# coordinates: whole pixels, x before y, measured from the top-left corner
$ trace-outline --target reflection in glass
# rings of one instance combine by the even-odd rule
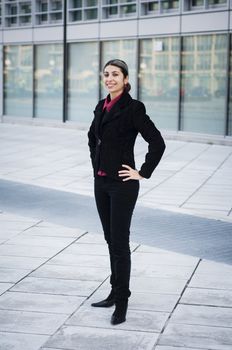
[[[183,41],[181,83],[182,88],[181,119],[181,129],[185,131],[216,134],[224,134],[226,106],[225,105],[226,77],[227,47],[227,39],[226,35],[207,35],[203,36],[184,37]]]
[[[41,118],[52,119],[57,119],[62,121],[62,109],[63,79],[63,46],[59,44],[47,44],[45,45],[40,45],[36,46],[35,57],[36,57],[35,62],[35,117]]]
[[[102,50],[102,62],[103,66],[108,61],[116,58],[124,60],[127,64],[129,68],[129,81],[131,85],[132,88],[130,92],[131,96],[134,97],[136,96],[136,84],[137,86],[136,79],[136,41],[134,40],[117,40],[115,41],[107,41],[103,43]],[[102,88],[101,95],[102,97],[106,96],[107,92],[104,88],[102,83]]]
[[[83,43],[77,43],[69,44],[69,61],[68,84],[69,84],[68,91],[68,119],[71,120],[81,122],[90,122],[93,118],[93,111],[98,99],[99,83],[99,78],[98,60],[99,62],[98,45],[96,42],[87,42]]]
[[[141,41],[140,62],[140,71],[139,75],[140,79],[140,98],[145,103],[149,116],[154,120],[158,127],[176,131],[178,127],[178,112],[179,68],[179,38],[168,38],[146,39]]]
[[[11,45],[13,46],[5,46],[4,49],[4,115],[15,116],[32,117],[32,108],[33,94],[32,90],[33,82],[32,46],[29,45],[25,46]]]

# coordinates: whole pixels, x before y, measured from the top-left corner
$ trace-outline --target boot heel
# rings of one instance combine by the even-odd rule
[[[111,319],[111,323],[112,325],[116,325],[122,323],[126,321],[126,317],[128,305],[128,300],[124,301],[116,302],[116,307],[114,313],[112,315]]]

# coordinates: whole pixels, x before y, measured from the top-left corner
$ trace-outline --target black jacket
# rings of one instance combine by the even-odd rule
[[[108,113],[103,113],[102,109],[104,104],[104,100],[99,101],[94,112],[95,116],[88,132],[90,154],[94,171],[94,176],[96,176],[98,170],[100,169],[106,172],[107,176],[121,181],[123,178],[118,177],[118,171],[123,169],[122,164],[128,165],[135,169],[134,150],[134,146],[136,138],[139,132],[147,143],[148,141],[148,152],[145,157],[145,161],[142,165],[139,174],[145,178],[149,178],[161,159],[165,149],[165,143],[159,131],[151,120],[146,114],[146,111],[143,103],[137,100],[132,99],[128,93],[124,93]]]

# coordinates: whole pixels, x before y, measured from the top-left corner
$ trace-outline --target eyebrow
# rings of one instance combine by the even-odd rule
[[[111,73],[117,73],[121,71],[118,70],[114,70],[116,71],[112,71]],[[104,71],[103,73],[110,73],[108,71]]]

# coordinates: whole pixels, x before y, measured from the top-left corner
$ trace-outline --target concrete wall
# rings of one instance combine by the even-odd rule
[[[230,16],[229,11],[221,11],[223,12],[201,13],[191,14],[187,14],[182,16],[181,27],[181,32],[184,33],[190,33],[218,31],[224,31],[228,30],[229,16]]]
[[[226,31],[232,28],[232,11],[225,10],[219,11],[191,13],[183,13],[180,15],[174,15],[135,19],[127,19],[97,22],[93,22],[74,24],[69,24],[67,28],[67,37],[68,41],[97,40],[102,40],[122,38],[131,38],[168,35],[174,35],[198,33],[205,33]],[[63,40],[63,25],[55,25],[53,26],[47,26],[28,28],[11,28],[0,31],[0,42],[12,44],[16,43],[59,42]]]

